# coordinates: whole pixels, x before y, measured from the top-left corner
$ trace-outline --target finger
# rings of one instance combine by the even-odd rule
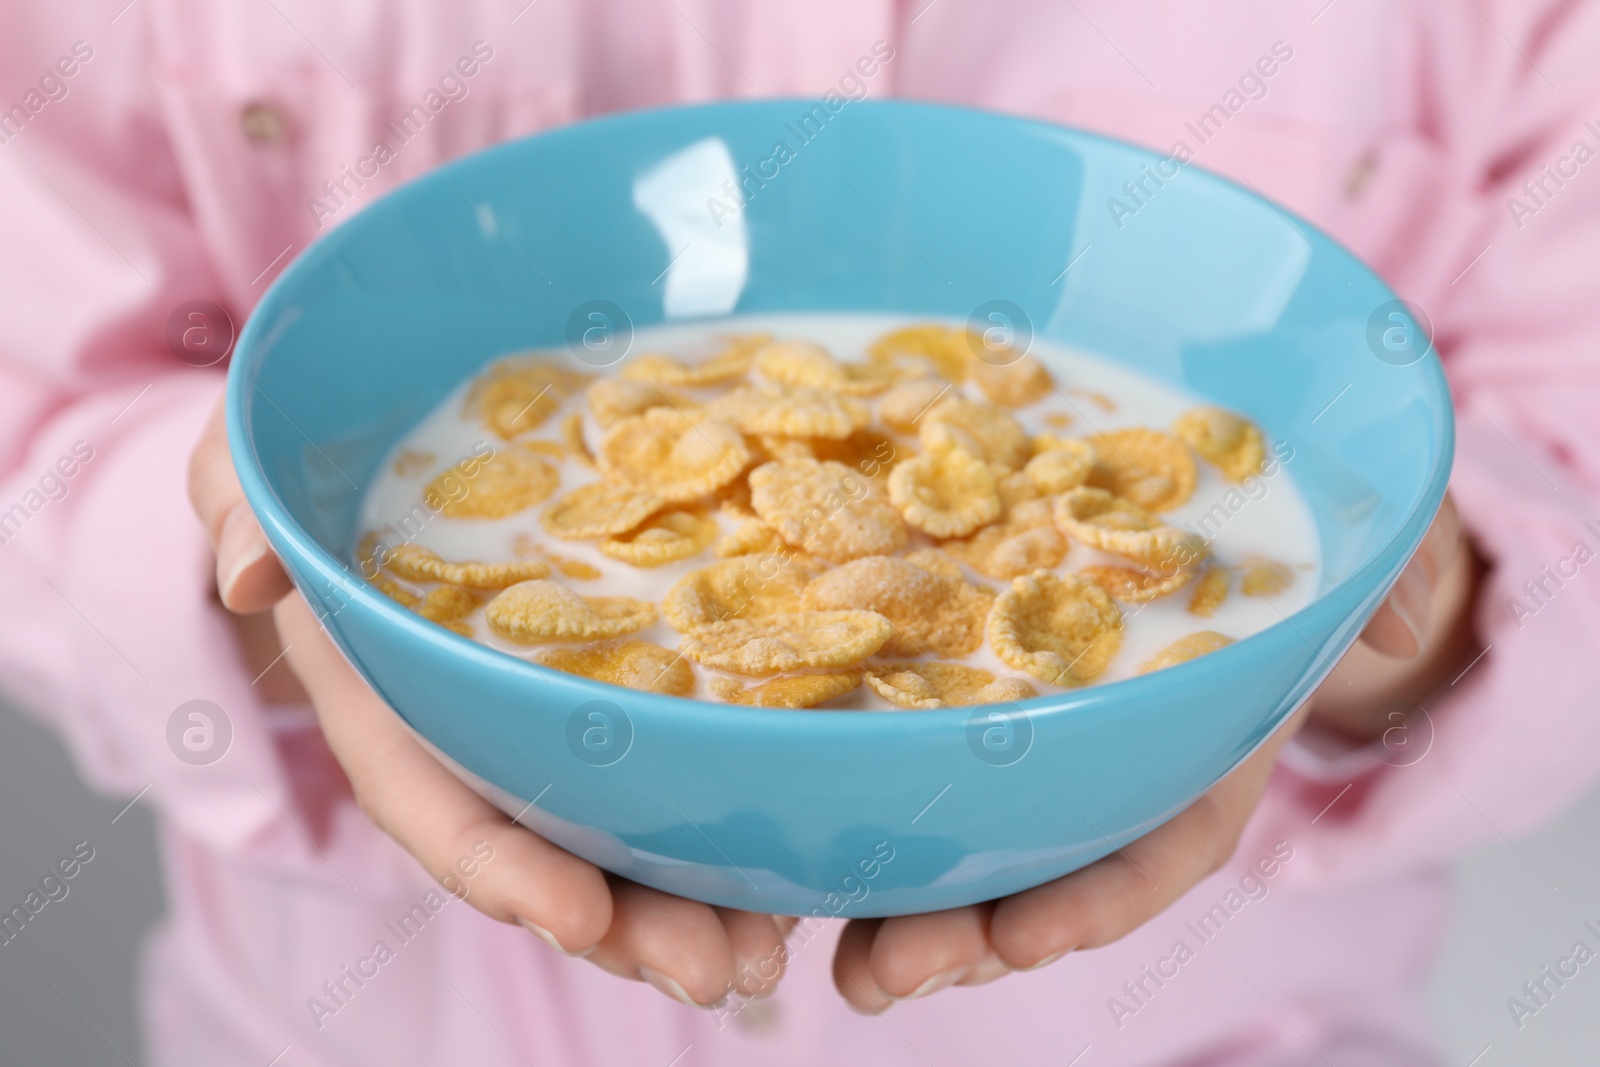
[[[712,906],[677,897],[613,876],[609,879],[614,902],[612,924],[589,959],[604,969],[621,977],[642,979],[667,996],[693,1007],[711,1007],[724,1001],[733,977],[734,956],[727,930]]]
[[[783,937],[787,931],[773,916],[718,907],[714,909],[728,935],[732,951],[733,965],[732,990],[747,999],[761,999],[775,992],[788,960]]]
[[[191,455],[187,477],[190,501],[216,552],[216,580],[219,597],[229,610],[246,614],[266,610],[290,591],[290,583],[244,497],[227,445],[224,407],[220,400]]]
[[[359,804],[375,824],[404,847],[436,878],[447,884],[476,909],[502,922],[518,922],[560,951],[581,956],[598,944],[612,922],[611,895],[601,871],[519,826],[457,779],[408,733],[398,717],[356,674],[322,630],[303,599],[294,595],[279,602],[275,617],[290,664],[309,692],[329,746],[347,774]],[[459,865],[465,857],[479,857],[487,850],[492,856],[467,878]]]
[[[836,987],[850,1008],[860,1014],[877,1016],[894,1004],[893,999],[878,986],[871,970],[871,949],[877,932],[885,920],[879,919],[858,919],[847,922],[836,947],[833,963],[833,976]]]
[[[908,1000],[930,995],[960,981],[989,954],[988,927],[994,905],[986,903],[930,913],[884,919],[873,941],[870,954],[870,972],[877,987],[894,1000]]]
[[[1433,594],[1441,575],[1445,573],[1459,552],[1461,541],[1459,516],[1451,496],[1447,494],[1423,541],[1392,589],[1363,631],[1360,639],[1379,653],[1399,659],[1414,659],[1421,655],[1427,645],[1431,621]]]
[[[1164,910],[1231,856],[1244,825],[1254,809],[1281,748],[1298,727],[1304,715],[1303,709],[1248,759],[1183,812],[1145,836],[1078,871],[998,902],[990,923],[990,940],[1001,960],[1016,971],[1044,966],[1072,950],[1098,947],[1117,940]]]

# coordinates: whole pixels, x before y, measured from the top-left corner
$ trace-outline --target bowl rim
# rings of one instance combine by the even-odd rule
[[[1444,496],[1453,462],[1455,430],[1450,388],[1432,336],[1424,358],[1424,388],[1438,441],[1420,493],[1394,534],[1355,569],[1293,613],[1217,651],[1161,671],[1000,704],[918,710],[913,713],[796,715],[797,709],[758,707],[645,692],[559,671],[446,630],[395,603],[326,549],[295,520],[268,481],[250,434],[246,390],[254,389],[272,333],[287,293],[303,275],[337,252],[369,214],[390,211],[533,141],[552,143],[602,134],[608,129],[683,115],[719,116],[818,102],[813,97],[788,96],[635,109],[600,115],[495,144],[443,163],[385,193],[313,241],[279,273],[248,316],[231,355],[225,391],[227,439],[246,500],[275,545],[333,585],[348,607],[359,605],[412,639],[443,648],[490,672],[516,670],[521,677],[560,684],[628,707],[631,714],[682,718],[688,711],[704,726],[738,723],[743,730],[798,727],[814,733],[846,720],[857,734],[870,723],[902,733],[914,723],[939,731],[1001,708],[1033,720],[1070,714],[1115,714],[1124,704],[1141,702],[1168,688],[1180,699],[1200,672],[1233,672],[1290,631],[1309,644],[1293,620],[1358,587],[1374,590],[1395,579],[1421,543]],[[1096,142],[1154,162],[1166,156],[1145,146],[1093,130],[983,108],[901,99],[852,101],[877,112],[981,119],[1033,136],[1075,142]],[[1397,299],[1393,289],[1373,269],[1320,227],[1240,182],[1192,162],[1184,167],[1206,182],[1279,215],[1324,257],[1332,255]],[[1250,748],[1264,741],[1294,708],[1280,708],[1273,725]],[[1325,677],[1337,663],[1330,657],[1317,668]],[[1114,354],[1096,352],[1096,357],[1118,363]]]

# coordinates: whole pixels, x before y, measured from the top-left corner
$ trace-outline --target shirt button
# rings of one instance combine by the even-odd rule
[[[244,105],[240,111],[239,119],[241,128],[246,138],[253,144],[267,146],[280,144],[287,139],[289,132],[289,120],[284,111],[273,103],[254,101]]]

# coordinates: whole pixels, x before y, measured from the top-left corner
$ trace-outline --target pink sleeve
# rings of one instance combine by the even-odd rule
[[[340,880],[328,857],[355,853],[370,885],[408,867],[339,794],[344,781],[309,724],[309,710],[264,707],[235,645],[234,629],[215,598],[210,549],[185,497],[186,458],[222,388],[224,365],[196,370],[168,349],[164,330],[173,308],[198,298],[229,306],[236,323],[244,316],[216,281],[208,238],[186,208],[184,184],[134,37],[121,39],[116,53],[74,32],[70,16],[31,8],[13,12],[0,46],[0,71],[45,71],[82,41],[66,98],[52,101],[0,146],[0,291],[7,295],[0,323],[0,601],[0,680],[9,699],[63,733],[82,773],[98,788],[152,804],[183,832],[214,848]],[[168,728],[176,708],[195,699],[220,707],[232,739],[215,762],[185,762]],[[8,73],[2,99],[23,99]]]
[[[1451,486],[1471,539],[1489,564],[1473,616],[1484,656],[1424,705],[1397,744],[1308,773],[1304,750],[1281,765],[1240,849],[1249,858],[1281,839],[1298,849],[1291,877],[1321,883],[1436,861],[1479,841],[1519,832],[1551,816],[1593,785],[1599,748],[1600,644],[1600,304],[1594,294],[1600,247],[1600,11],[1594,5],[1504,2],[1450,7],[1430,36],[1422,96],[1436,109],[1426,119],[1460,167],[1461,210],[1439,214],[1465,221],[1460,262],[1444,264],[1431,295],[1413,295],[1428,308],[1455,392],[1459,442]]]

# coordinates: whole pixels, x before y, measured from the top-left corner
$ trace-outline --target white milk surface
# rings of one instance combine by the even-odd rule
[[[1320,581],[1319,543],[1310,512],[1281,463],[1247,495],[1198,458],[1199,483],[1189,502],[1162,515],[1172,525],[1190,524],[1210,538],[1211,555],[1221,564],[1235,564],[1254,554],[1288,564],[1296,571],[1292,587],[1271,598],[1240,596],[1237,576],[1231,593],[1213,616],[1204,619],[1186,611],[1192,586],[1144,605],[1122,604],[1125,626],[1123,645],[1098,685],[1137,674],[1138,667],[1181,636],[1209,629],[1240,639],[1280,621],[1314,600]],[[709,549],[687,560],[643,570],[603,555],[592,541],[559,541],[543,532],[538,513],[561,495],[600,476],[575,460],[548,458],[561,469],[561,486],[549,501],[501,520],[455,519],[435,514],[410,540],[452,561],[516,559],[513,544],[521,534],[535,539],[552,554],[591,563],[603,576],[594,580],[572,580],[554,571],[550,577],[588,596],[627,596],[659,603],[679,577],[718,561]],[[1127,427],[1167,429],[1182,412],[1207,401],[1105,360],[1035,338],[1030,350],[1053,374],[1057,389],[1040,402],[1012,412],[1029,432],[1081,436]],[[375,530],[388,546],[408,539],[391,525],[417,511],[425,484],[487,442],[497,449],[504,444],[476,420],[463,416],[463,397],[471,382],[464,382],[394,447],[365,497],[359,533]],[[631,352],[661,351],[692,362],[712,353],[722,334],[759,332],[820,343],[842,362],[865,360],[870,343],[887,332],[931,319],[876,315],[808,314],[742,317],[640,330]],[[570,412],[582,412],[591,452],[602,435],[580,392],[523,440],[560,440],[560,424]],[[514,646],[488,628],[480,611],[467,621],[479,642],[530,661],[541,646]],[[1065,573],[1096,563],[1128,565],[1127,561],[1073,543],[1058,570]],[[886,709],[894,707],[863,686],[822,708]],[[986,644],[961,661],[1005,677],[1026,677],[999,662]],[[663,620],[631,637],[675,649],[681,636]],[[431,455],[430,463],[412,463],[404,475],[397,472],[397,458],[406,451]],[[695,663],[700,698],[713,699],[706,681],[717,673]],[[964,567],[968,580],[999,592],[1005,584]],[[1053,413],[1069,416],[1072,424],[1064,429],[1046,420]],[[910,549],[934,544],[911,529]],[[713,511],[726,534],[738,521]],[[1027,677],[1040,694],[1061,691]],[[970,383],[961,390],[976,400],[984,396]],[[1205,524],[1199,522],[1217,504],[1224,508]],[[736,677],[745,686],[762,680]],[[691,397],[702,391],[676,389]]]

